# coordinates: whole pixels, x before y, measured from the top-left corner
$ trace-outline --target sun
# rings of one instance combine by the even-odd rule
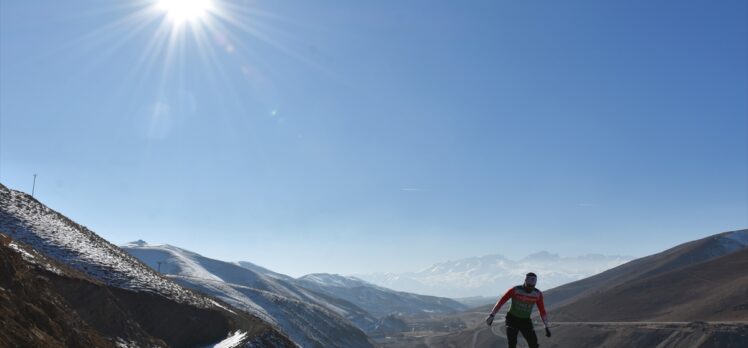
[[[159,9],[165,12],[167,17],[175,24],[182,24],[188,22],[193,22],[201,19],[207,15],[212,9],[213,5],[211,0],[158,0],[157,5]]]

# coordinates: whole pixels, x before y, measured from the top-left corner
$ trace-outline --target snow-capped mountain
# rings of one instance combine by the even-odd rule
[[[496,296],[512,286],[522,282],[527,272],[534,272],[539,275],[538,288],[547,289],[590,276],[630,261],[632,257],[620,256],[609,256],[598,254],[592,254],[576,257],[564,257],[547,252],[540,252],[518,260],[511,260],[501,255],[489,255],[439,263],[419,272],[362,274],[356,276],[371,283],[389,288],[403,291],[456,298],[475,296]]]
[[[309,274],[298,279],[301,285],[311,290],[347,300],[366,310],[379,318],[394,314],[404,314],[408,315],[430,313],[451,313],[466,309],[464,305],[456,301],[446,298],[395,291],[372,284],[355,277],[330,274]]]
[[[235,307],[249,312],[277,325],[297,343],[304,347],[372,347],[365,334],[353,322],[362,327],[373,327],[377,320],[361,309],[346,301],[310,291],[287,281],[288,277],[246,262],[241,267],[237,264],[208,258],[193,252],[170,245],[150,245],[141,240],[122,246],[123,249],[155,269],[159,269],[168,278],[182,285],[218,298]],[[264,270],[261,274],[253,269]]]
[[[3,314],[0,326],[12,331],[11,335],[0,335],[0,346],[77,346],[118,347],[159,346],[202,346],[223,341],[233,333],[232,345],[246,347],[264,345],[290,347],[296,345],[272,324],[185,288],[159,274],[119,248],[100,237],[93,232],[45,206],[27,194],[9,189],[0,184],[0,268],[0,310]],[[74,339],[79,336],[75,331],[71,334],[68,330],[81,330],[82,340]]]

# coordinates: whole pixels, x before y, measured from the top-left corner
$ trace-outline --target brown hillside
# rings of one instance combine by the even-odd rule
[[[114,347],[114,344],[105,338],[84,322],[76,312],[67,303],[64,298],[51,289],[50,281],[23,259],[19,253],[12,250],[8,244],[9,239],[4,239],[0,249],[0,347]]]
[[[640,279],[653,276],[704,262],[733,252],[745,248],[741,244],[728,237],[735,234],[745,235],[748,230],[737,231],[726,232],[678,245],[665,251],[635,260],[588,278],[557,287],[544,292],[546,307],[553,309],[572,302],[578,299]]]
[[[702,263],[651,276],[643,276],[612,288],[579,299],[554,311],[554,321],[748,321],[748,248]]]

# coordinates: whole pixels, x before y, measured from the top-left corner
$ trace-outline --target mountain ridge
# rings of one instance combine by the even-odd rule
[[[258,316],[280,327],[297,343],[306,347],[372,347],[365,334],[359,327],[354,326],[353,321],[370,322],[373,326],[377,319],[367,318],[364,311],[352,304],[311,292],[280,279],[262,274],[234,263],[208,258],[197,253],[168,244],[151,245],[146,243],[130,243],[122,246],[126,251],[152,267],[160,267],[165,276],[184,286],[216,297],[236,307]]]
[[[356,277],[321,273],[303,276],[298,279],[304,287],[311,290],[331,295],[354,303],[380,318],[394,314],[450,313],[466,308],[463,304],[448,298],[427,295],[423,295],[393,290],[370,283]]]

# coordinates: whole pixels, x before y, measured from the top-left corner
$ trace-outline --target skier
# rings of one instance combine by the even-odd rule
[[[531,318],[532,309],[536,303],[545,327],[546,337],[551,337],[547,317],[544,306],[542,292],[535,288],[537,281],[537,276],[532,272],[527,274],[523,285],[516,286],[508,290],[505,294],[496,304],[489,315],[486,319],[486,323],[490,326],[492,325],[495,315],[499,310],[510,298],[512,301],[509,311],[506,316],[507,336],[509,348],[515,348],[517,344],[517,336],[520,331],[528,344],[530,348],[535,348],[539,347]]]

